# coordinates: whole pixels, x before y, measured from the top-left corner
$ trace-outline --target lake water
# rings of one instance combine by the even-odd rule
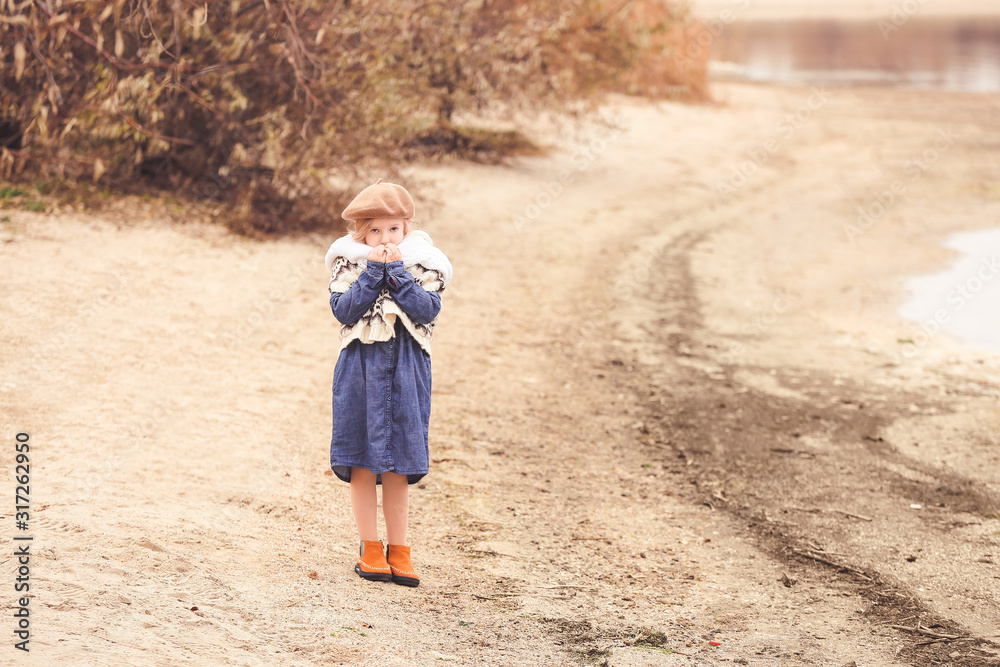
[[[1000,91],[1000,19],[920,19],[914,15],[897,27],[890,22],[814,20],[810,21],[736,22],[715,26],[717,35],[711,45],[710,75],[714,79],[809,84],[887,85],[914,88],[990,93]]]
[[[912,341],[918,349],[935,336],[939,330],[957,336],[971,346],[984,350],[1000,353],[1000,228],[982,231],[956,233],[949,237],[944,246],[962,253],[948,269],[936,274],[912,278],[906,283],[912,295],[899,311],[903,317],[921,324]]]

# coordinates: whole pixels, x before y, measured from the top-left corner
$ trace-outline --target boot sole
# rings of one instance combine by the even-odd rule
[[[369,573],[361,569],[360,565],[356,563],[354,569],[357,574],[362,578],[369,581],[383,581],[387,582],[393,580],[391,573]]]
[[[391,575],[391,579],[393,583],[400,585],[411,587],[417,587],[419,584],[419,579],[394,575]]]

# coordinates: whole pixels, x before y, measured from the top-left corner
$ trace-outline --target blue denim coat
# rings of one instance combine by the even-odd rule
[[[335,367],[333,382],[333,423],[330,456],[331,468],[342,481],[350,482],[352,467],[366,468],[377,474],[377,483],[381,483],[381,473],[388,471],[406,475],[410,484],[416,483],[428,473],[429,460],[428,439],[431,392],[431,358],[397,318],[394,339],[366,344],[356,339],[342,350]],[[441,306],[440,295],[419,286],[400,260],[386,263],[368,260],[366,269],[345,293],[331,293],[330,304],[335,318],[342,324],[353,324],[367,311],[383,288],[387,286],[394,301],[414,322],[427,323],[436,318]]]

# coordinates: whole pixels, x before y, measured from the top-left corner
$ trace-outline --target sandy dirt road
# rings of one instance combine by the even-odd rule
[[[328,473],[329,406],[335,344],[322,256],[335,234],[255,244],[205,224],[165,225],[140,201],[116,216],[10,214],[0,246],[5,273],[0,300],[0,409],[3,469],[12,471],[15,433],[31,437],[31,655],[0,647],[2,664],[266,665],[357,664],[862,665],[999,664],[1000,609],[999,357],[969,350],[939,334],[918,347],[898,343],[916,330],[895,315],[905,276],[945,265],[944,234],[994,225],[1000,212],[998,97],[725,85],[716,88],[719,105],[688,106],[617,99],[606,110],[620,128],[588,127],[549,155],[498,167],[451,165],[413,172],[419,216],[456,267],[435,335],[431,473],[411,496],[411,543],[423,581],[417,590],[362,582],[351,569],[357,548],[346,486]],[[857,235],[849,228],[895,179],[905,190]],[[943,135],[950,139],[918,174],[905,167]],[[920,625],[950,640],[894,628]],[[2,509],[8,538],[14,535],[11,505]]]

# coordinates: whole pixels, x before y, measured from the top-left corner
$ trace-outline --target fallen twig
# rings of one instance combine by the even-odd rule
[[[809,549],[811,551],[821,554],[831,556],[845,556],[848,555],[843,553],[837,552],[831,552],[826,549],[807,540],[805,541],[806,545]]]
[[[961,639],[965,637],[961,635],[948,635],[941,633],[934,632],[925,627],[921,626],[918,623],[917,632],[922,634],[938,638],[952,640]]]
[[[850,517],[855,518],[869,522],[873,521],[873,519],[869,517],[862,515],[856,514],[842,510],[838,509],[830,509],[825,511],[843,514]]]
[[[786,509],[811,513],[823,512],[832,513],[837,513],[869,522],[874,520],[870,517],[857,514],[843,510],[834,508],[806,508],[794,506],[788,506]]]
[[[950,640],[943,638],[937,638],[918,642],[916,644],[917,646],[921,646],[945,642]]]
[[[869,581],[873,580],[863,572],[855,568],[832,561],[811,553],[793,549],[792,551],[797,554],[804,556],[831,566],[851,572]]]
[[[892,628],[914,632],[935,638],[935,641],[949,641],[965,639],[969,639],[969,636],[957,635],[951,635],[935,632],[919,624],[913,627],[897,625],[891,625]]]

